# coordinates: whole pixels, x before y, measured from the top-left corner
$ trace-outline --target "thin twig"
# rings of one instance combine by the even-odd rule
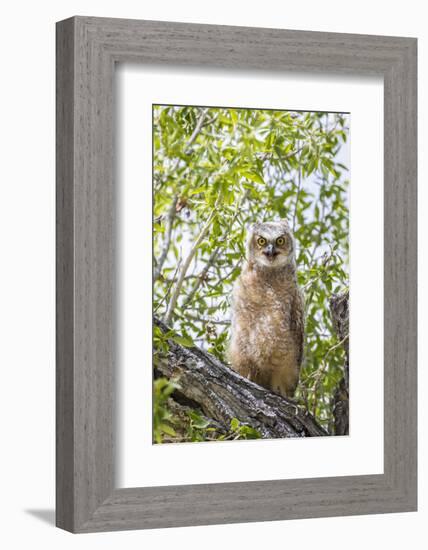
[[[207,263],[201,273],[196,280],[188,296],[184,302],[182,308],[185,309],[192,303],[194,297],[200,286],[207,274],[209,269],[213,264],[217,256],[221,249],[221,246],[217,246],[212,253],[207,261]],[[232,227],[236,220],[239,214],[241,206],[248,196],[249,192],[250,191],[246,190],[239,201],[237,202],[235,211],[232,218],[230,223],[230,227]],[[218,284],[223,281],[221,280],[216,283]]]
[[[309,262],[310,264],[313,260],[315,256],[316,252],[321,244],[321,241],[322,237],[321,232],[318,232],[315,243],[309,257]],[[326,206],[324,198],[320,199],[321,205],[321,211],[320,220],[324,220],[325,218],[325,210]],[[321,195],[322,190],[326,182],[326,178],[324,176],[322,179],[322,185],[321,183],[319,194]]]
[[[161,273],[162,268],[167,256],[170,247],[172,231],[174,218],[176,213],[176,207],[178,200],[178,195],[175,195],[169,208],[166,216],[165,231],[165,237],[161,253],[154,272],[154,280],[158,279]]]
[[[293,219],[293,234],[295,231],[296,221],[298,204],[302,185],[302,180],[301,167],[299,163],[298,174],[298,186],[295,203]]]
[[[316,413],[316,408],[318,400],[317,399],[317,393],[321,380],[323,374],[328,366],[326,360],[330,353],[336,349],[344,344],[348,337],[347,333],[344,338],[329,348],[324,357],[323,362],[320,368],[314,373],[315,381],[313,385],[312,390],[314,397],[314,401],[312,411],[312,413],[315,417]]]
[[[178,192],[174,196],[171,204],[166,215],[165,234],[165,238],[160,257],[156,264],[154,272],[154,280],[157,280],[160,276],[162,268],[167,256],[171,242],[171,239],[174,217],[175,219],[177,203],[179,198]],[[201,114],[197,121],[196,125],[184,149],[184,154],[189,154],[191,145],[194,143],[202,128],[208,112],[208,108],[202,110]],[[170,172],[175,172],[179,164],[181,159],[177,158]]]
[[[191,146],[196,139],[202,128],[209,109],[205,108],[206,109],[203,109],[195,127],[195,128],[188,141],[184,150],[185,154],[189,154],[189,150]]]
[[[224,275],[220,277],[216,283],[216,286],[228,279],[234,272],[241,268],[241,265],[237,264],[228,272]],[[242,256],[241,261],[243,258]]]
[[[216,213],[217,206],[220,196],[219,194],[215,207],[212,210],[199,235],[193,245],[188,255],[183,264],[173,293],[165,316],[163,320],[166,325],[170,324],[171,320],[187,271],[194,257],[199,246],[207,234]]]
[[[180,268],[181,264],[181,258],[180,258],[177,265],[172,278],[169,284],[164,296],[156,307],[153,312],[155,314],[159,309],[167,300],[171,291],[173,285],[175,281],[175,278]]]
[[[303,150],[304,146],[302,146],[297,149],[293,151],[292,151],[286,155],[280,155],[276,153],[273,155],[268,152],[262,154],[258,154],[257,156],[261,161],[271,160],[275,157],[276,158],[282,162],[288,160],[294,156],[298,155],[302,150]]]
[[[191,290],[183,304],[182,309],[186,309],[188,305],[192,302],[195,295],[203,281],[204,281],[209,270],[216,258],[219,252],[220,247],[216,247],[211,254],[205,266],[197,278]]]
[[[185,316],[185,317],[194,321],[200,322],[205,324],[209,324],[220,325],[229,326],[231,323],[231,321],[226,319],[222,320],[209,319],[195,315],[191,314],[187,312]]]

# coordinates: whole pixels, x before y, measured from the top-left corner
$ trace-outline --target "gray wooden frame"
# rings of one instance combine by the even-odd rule
[[[417,506],[416,303],[416,110],[416,39],[129,20],[76,17],[57,23],[57,465],[57,526],[73,532],[85,532],[377,513],[415,511]],[[381,75],[384,79],[384,220],[385,224],[384,375],[384,474],[378,475],[120,489],[114,487],[115,445],[114,421],[115,309],[115,218],[113,98],[115,62],[153,63],[261,71],[307,71]]]

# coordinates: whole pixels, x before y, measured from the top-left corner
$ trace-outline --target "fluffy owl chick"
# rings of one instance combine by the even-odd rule
[[[278,222],[256,223],[249,230],[247,249],[247,262],[235,284],[233,292],[232,319],[232,333],[229,356],[233,369],[242,375],[262,386],[288,397],[293,397],[298,382],[303,353],[304,327],[304,300],[296,279],[295,246],[294,239],[286,219]]]

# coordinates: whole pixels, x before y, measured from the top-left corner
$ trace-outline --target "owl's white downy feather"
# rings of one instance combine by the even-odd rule
[[[304,300],[297,283],[294,238],[286,220],[276,222],[256,223],[249,229],[247,243],[247,262],[234,286],[232,306],[232,335],[229,356],[233,368],[242,375],[265,387],[288,397],[292,397],[298,382],[303,353],[304,327]]]

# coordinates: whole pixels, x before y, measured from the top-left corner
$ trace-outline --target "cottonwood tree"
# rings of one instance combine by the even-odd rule
[[[242,410],[243,419],[231,411],[223,419],[214,406],[210,416],[207,396],[197,398],[184,386],[184,370],[169,368],[177,359],[196,346],[201,364],[212,356],[220,365],[227,365],[226,350],[230,332],[230,305],[231,289],[245,259],[245,228],[253,222],[287,218],[294,232],[297,244],[298,279],[306,298],[306,335],[304,361],[294,407],[296,415],[309,413],[323,433],[347,433],[348,358],[347,353],[348,278],[349,232],[347,146],[349,119],[345,114],[244,109],[164,106],[153,107],[154,275],[154,343],[155,347],[154,420],[156,441],[257,437],[267,431],[260,419],[252,423]],[[226,366],[221,372],[229,386],[231,373]],[[343,306],[339,309],[332,307],[338,300]],[[188,357],[188,363],[195,365],[195,360]],[[263,394],[268,401],[275,398]]]

